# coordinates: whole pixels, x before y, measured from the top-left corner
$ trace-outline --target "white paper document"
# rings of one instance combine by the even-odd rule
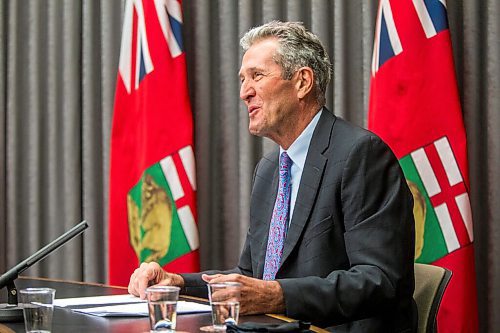
[[[128,294],[122,295],[100,296],[57,299],[54,300],[54,305],[61,307],[77,307],[72,309],[72,311],[82,313],[104,317],[122,317],[149,316],[148,310],[147,301],[135,296]],[[210,312],[212,308],[208,305],[187,301],[177,301],[177,313],[182,314],[206,312]]]
[[[146,303],[146,300],[143,300],[138,297],[128,294],[122,295],[101,296],[87,297],[70,298],[58,299],[54,299],[54,306],[65,307],[77,306],[94,305],[115,304],[138,303]]]
[[[79,309],[73,309],[73,311],[103,317],[126,317],[149,316],[147,303],[142,303],[138,303],[114,305]],[[210,312],[212,308],[208,305],[185,301],[177,301],[177,314],[186,314],[191,313]]]

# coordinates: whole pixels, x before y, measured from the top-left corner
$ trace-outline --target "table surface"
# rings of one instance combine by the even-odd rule
[[[69,309],[56,307],[54,311],[52,333],[67,332],[73,333],[86,332],[149,332],[149,321],[148,317],[121,318],[106,318],[77,313],[74,312]],[[47,279],[29,278],[18,278],[15,283],[18,290],[29,287],[47,287],[56,289],[56,298],[80,297],[123,294],[127,294],[127,289],[122,287],[116,287],[98,284],[94,284]],[[200,314],[185,314],[177,316],[177,332],[200,332],[199,327],[211,325],[211,317],[210,313],[204,313]],[[255,316],[240,316],[240,323],[250,321],[254,322],[275,323],[283,323],[284,320],[289,321],[284,317],[277,318],[270,315],[259,315]],[[16,323],[0,323],[0,332],[9,332],[9,329],[14,332],[24,332],[24,322]],[[3,287],[0,291],[0,303],[7,303],[7,289]],[[204,299],[185,298],[181,296],[181,299],[191,300],[207,303]]]

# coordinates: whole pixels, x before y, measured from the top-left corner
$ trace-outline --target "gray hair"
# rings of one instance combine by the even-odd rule
[[[326,103],[326,91],[331,75],[332,67],[327,52],[318,37],[307,30],[301,22],[288,22],[272,21],[261,26],[253,28],[247,32],[240,40],[240,44],[245,52],[255,43],[264,39],[271,38],[278,38],[279,46],[274,60],[282,67],[283,73],[283,79],[290,80],[295,72],[302,67],[310,67],[313,71],[315,79],[315,92],[318,103],[322,106]]]

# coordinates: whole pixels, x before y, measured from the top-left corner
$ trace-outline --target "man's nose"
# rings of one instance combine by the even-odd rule
[[[244,81],[241,85],[240,90],[240,97],[243,101],[247,101],[249,98],[254,96],[255,94],[255,90],[252,84],[251,85],[248,81]]]

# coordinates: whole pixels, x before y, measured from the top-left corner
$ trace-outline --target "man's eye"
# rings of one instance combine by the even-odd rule
[[[257,72],[254,74],[254,79],[257,80],[263,77],[263,73]]]

